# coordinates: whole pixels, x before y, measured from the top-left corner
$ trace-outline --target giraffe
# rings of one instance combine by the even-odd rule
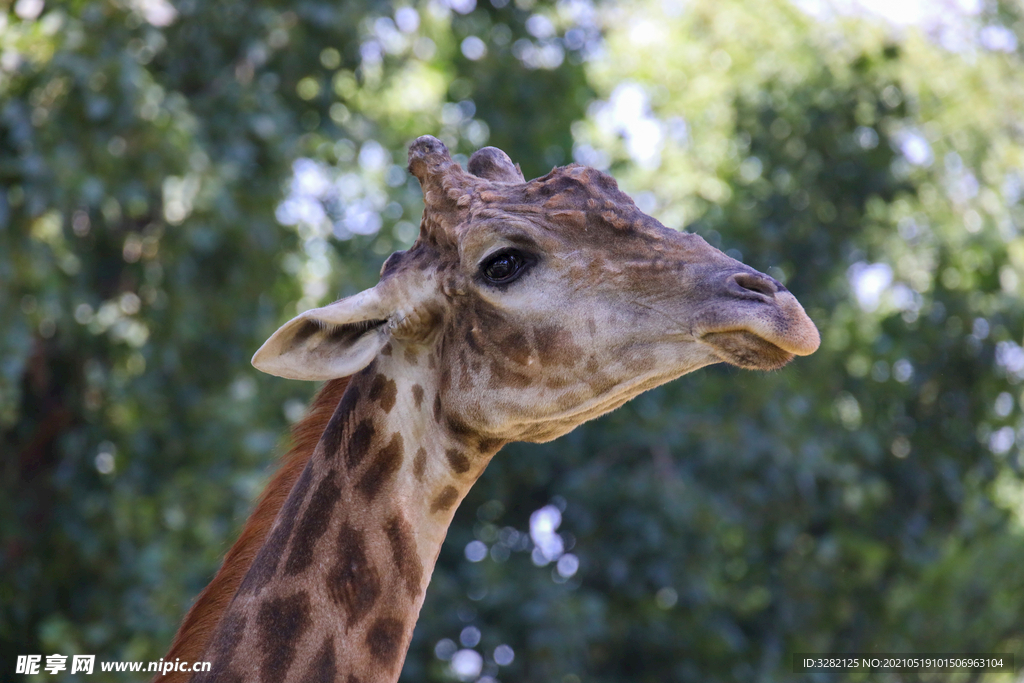
[[[285,378],[327,382],[297,434],[296,445],[215,579],[192,608],[168,656],[213,662],[211,672],[194,674],[191,681],[386,683],[398,678],[435,562],[456,508],[498,450],[511,441],[547,442],[618,406],[642,392],[709,364],[724,362],[744,368],[770,370],[817,350],[819,333],[794,296],[777,281],[723,254],[696,235],[670,229],[640,211],[605,172],[573,164],[528,182],[504,152],[490,146],[476,151],[464,171],[439,140],[423,135],[409,147],[409,168],[423,189],[424,207],[419,238],[409,250],[388,257],[376,287],[295,317],[274,333],[252,358],[255,368]],[[190,680],[176,672],[157,681]]]

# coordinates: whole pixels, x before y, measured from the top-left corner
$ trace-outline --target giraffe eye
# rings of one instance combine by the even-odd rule
[[[491,257],[482,264],[481,271],[485,279],[492,284],[507,284],[516,279],[523,272],[528,260],[520,253],[516,251],[503,251]]]

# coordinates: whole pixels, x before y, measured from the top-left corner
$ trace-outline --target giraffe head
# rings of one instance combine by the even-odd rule
[[[775,280],[723,254],[696,235],[669,229],[639,210],[608,174],[573,164],[528,182],[506,154],[493,147],[476,151],[464,172],[440,141],[424,135],[409,150],[410,170],[421,182],[425,205],[419,238],[408,251],[394,253],[384,265],[378,286],[330,305],[305,312],[280,328],[255,355],[253,365],[268,373],[295,379],[321,380],[353,374],[386,352],[399,362],[427,364],[436,377],[437,409],[453,430],[497,441],[547,441],[651,388],[706,365],[722,361],[744,368],[770,370],[817,349],[818,331],[793,295]]]

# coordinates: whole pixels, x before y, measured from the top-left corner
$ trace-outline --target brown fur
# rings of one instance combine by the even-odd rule
[[[227,554],[221,567],[211,582],[199,596],[186,616],[165,659],[170,662],[177,658],[189,662],[200,661],[223,614],[233,597],[285,501],[306,465],[348,385],[349,377],[326,382],[312,403],[307,415],[292,428],[292,446],[281,462],[281,466],[267,485],[238,539]],[[173,672],[153,678],[153,683],[185,683],[191,677],[191,673]]]

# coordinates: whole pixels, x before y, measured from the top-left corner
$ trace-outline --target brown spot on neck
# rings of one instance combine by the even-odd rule
[[[387,377],[383,373],[378,373],[375,377],[368,393],[368,398],[374,401],[378,401],[385,413],[389,413],[395,404],[397,395],[397,387],[395,381]]]
[[[422,482],[425,474],[427,459],[427,452],[425,448],[420,447],[415,455],[413,467],[414,474],[417,479]]]
[[[331,470],[320,482],[310,499],[301,521],[295,530],[290,552],[285,567],[285,574],[293,576],[304,572],[312,563],[315,546],[318,540],[326,533],[333,511],[341,496],[341,490],[336,481],[336,470]]]
[[[463,453],[456,449],[447,449],[445,455],[453,471],[460,474],[464,473],[470,469],[470,462],[468,457]]]
[[[303,591],[294,595],[268,600],[260,606],[257,616],[258,635],[261,645],[262,659],[260,673],[261,683],[278,683],[283,680],[291,666],[297,651],[298,642],[311,625],[309,595]]]
[[[368,468],[359,481],[356,487],[361,493],[369,498],[376,496],[379,492],[400,469],[403,459],[404,450],[402,435],[396,432],[388,443],[380,449]]]
[[[346,630],[365,618],[381,594],[381,583],[377,570],[370,564],[367,556],[365,534],[346,523],[340,530],[337,541],[337,561],[335,566],[327,576],[327,589],[331,600],[343,610],[346,616]]]
[[[411,389],[416,409],[420,409],[421,407],[424,396],[424,390],[422,386],[418,384],[413,384]]]
[[[457,501],[459,496],[458,490],[450,485],[443,488],[439,494],[435,498],[432,502],[430,508],[431,513],[436,513],[450,509]]]
[[[356,468],[365,458],[368,452],[376,434],[376,429],[372,419],[368,418],[363,420],[354,428],[349,436],[346,448],[346,462],[350,470]]]
[[[374,622],[368,631],[366,637],[366,643],[370,653],[379,663],[390,667],[394,665],[403,652],[404,630],[404,624],[400,619],[392,617],[383,617]]]
[[[393,558],[399,574],[404,580],[409,595],[414,598],[419,595],[423,578],[423,569],[416,551],[416,545],[412,528],[406,519],[400,515],[395,515],[389,519],[385,525],[384,530],[390,544]]]

